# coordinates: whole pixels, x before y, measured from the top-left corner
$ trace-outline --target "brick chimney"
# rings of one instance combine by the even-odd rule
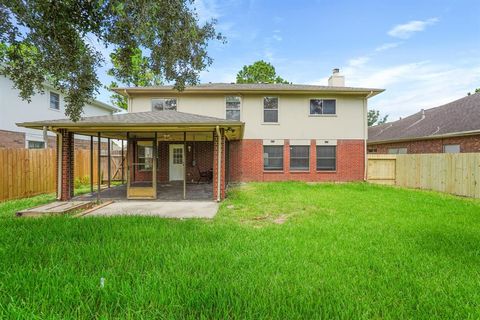
[[[328,81],[328,85],[331,86],[340,87],[344,87],[345,85],[345,80],[344,76],[340,75],[340,71],[338,68],[334,68],[332,74],[329,78]]]

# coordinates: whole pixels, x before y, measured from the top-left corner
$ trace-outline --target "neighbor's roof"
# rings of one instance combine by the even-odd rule
[[[182,93],[267,93],[286,93],[333,93],[354,94],[369,95],[373,96],[384,91],[384,89],[368,88],[343,87],[325,86],[316,85],[294,84],[246,84],[224,83],[206,83],[193,86],[186,86]],[[169,86],[131,87],[120,87],[111,89],[114,91],[125,96],[134,93],[174,93],[174,86]]]
[[[75,122],[69,119],[50,120],[20,123],[16,125],[23,127],[32,128],[55,127],[59,128],[78,127],[110,127],[114,126],[123,127],[136,127],[140,126],[147,127],[153,127],[161,125],[242,125],[243,123],[239,121],[229,120],[224,119],[174,111],[150,111],[143,112],[116,114],[111,115],[82,117],[79,121]]]
[[[368,142],[373,143],[388,142],[408,140],[417,140],[421,138],[439,138],[445,136],[462,135],[480,133],[480,92],[460,99],[441,106],[418,112],[412,115],[400,120],[375,126],[369,128],[368,137]]]

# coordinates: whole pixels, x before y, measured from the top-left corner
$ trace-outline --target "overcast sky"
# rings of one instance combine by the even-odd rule
[[[227,44],[212,42],[208,52],[214,60],[213,65],[201,74],[201,82],[234,82],[236,74],[243,65],[262,59],[272,63],[280,76],[294,83],[325,85],[333,67],[338,67],[345,76],[347,86],[355,86],[383,88],[387,91],[370,100],[369,106],[390,114],[390,120],[413,113],[422,108],[434,107],[462,97],[480,86],[480,0],[455,0],[349,1],[324,1],[201,0],[194,2],[201,21],[213,18],[218,20],[217,30],[226,36]],[[103,90],[99,99],[108,102],[108,93]],[[109,79],[102,75],[102,81],[109,83]]]

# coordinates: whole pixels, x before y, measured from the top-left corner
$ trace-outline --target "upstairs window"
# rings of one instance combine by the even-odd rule
[[[314,99],[310,99],[310,115],[335,115],[336,113],[336,100]]]
[[[267,123],[277,123],[278,121],[278,97],[264,97],[264,104],[263,102],[264,108],[264,122]]]
[[[297,170],[306,171],[304,170],[309,170],[309,160],[310,146],[290,146],[290,170],[294,171]]]
[[[60,98],[59,94],[52,92],[50,92],[50,108],[56,110],[60,110]]]
[[[160,111],[171,110],[176,111],[177,109],[177,99],[173,98],[155,98],[157,99],[152,99],[152,111]]]
[[[283,145],[279,146],[264,146],[264,170],[283,170]]]
[[[240,112],[241,102],[240,97],[236,96],[227,96],[226,99],[226,119],[229,120],[240,120]]]
[[[316,166],[318,171],[335,171],[336,169],[336,146],[317,146],[316,151],[317,160]]]

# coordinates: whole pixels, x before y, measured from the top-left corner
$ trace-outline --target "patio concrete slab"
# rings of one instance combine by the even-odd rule
[[[135,215],[148,216],[155,216],[167,218],[213,218],[216,214],[218,210],[219,204],[212,201],[177,201],[173,202],[165,201],[161,202],[157,201],[141,200],[132,200],[128,201],[116,201],[106,206],[100,208],[91,212],[87,216],[114,216],[118,215],[127,216]]]

